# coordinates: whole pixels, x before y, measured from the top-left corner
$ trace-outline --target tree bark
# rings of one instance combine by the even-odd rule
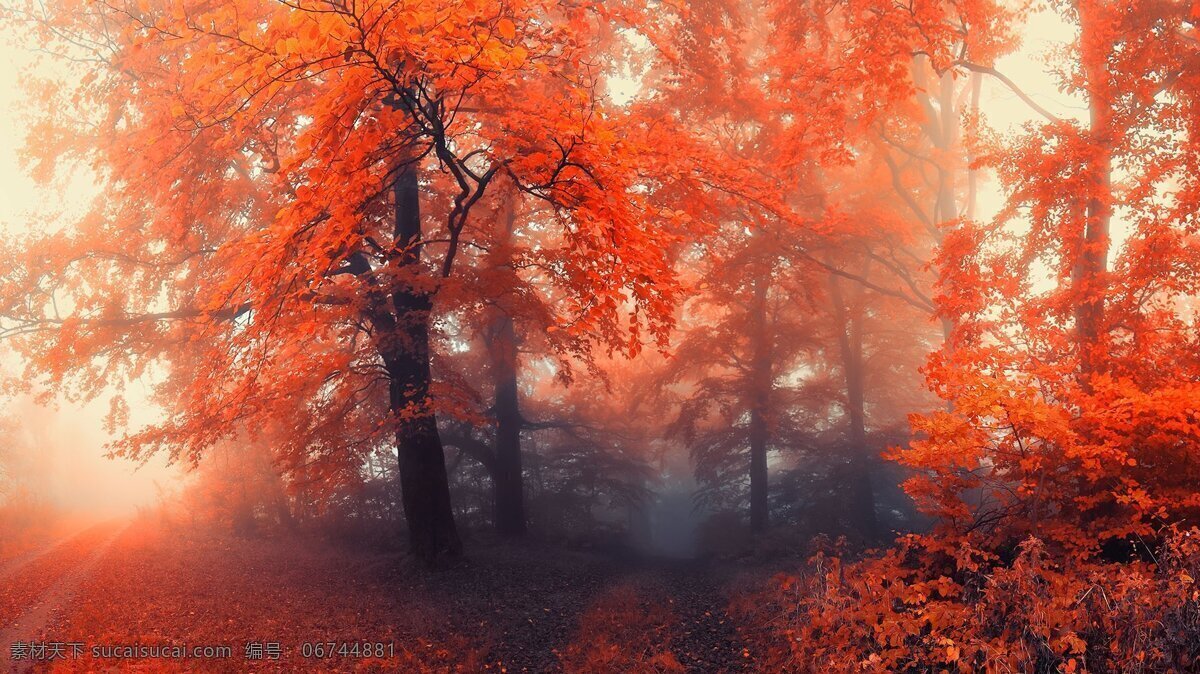
[[[493,467],[490,472],[493,485],[494,524],[497,532],[504,537],[518,537],[526,533],[527,522],[525,508],[521,433],[524,423],[520,408],[518,381],[519,367],[518,341],[512,310],[504,304],[504,297],[496,297],[496,305],[487,332],[487,346],[494,388],[493,411],[496,422],[496,432]],[[489,263],[497,270],[512,266],[512,254],[509,246],[516,222],[515,193],[510,196],[498,218],[498,241],[491,254]]]
[[[873,463],[868,444],[865,426],[865,374],[862,349],[862,311],[851,312],[847,306],[837,276],[830,276],[830,286],[839,347],[845,380],[847,408],[847,438],[850,446],[848,486],[850,490],[852,523],[866,540],[875,540],[879,533],[874,490],[871,480]]]
[[[934,145],[948,155],[958,142],[958,131],[961,121],[959,111],[955,101],[955,78],[953,72],[947,71],[940,78],[939,121],[941,125],[941,131]],[[944,162],[939,162],[937,167],[938,185],[935,210],[937,224],[941,226],[959,217],[955,186],[955,168],[945,166]]]
[[[755,282],[751,338],[753,342],[752,370],[750,374],[751,395],[749,436],[750,454],[750,522],[752,532],[764,532],[769,527],[769,474],[768,470],[769,414],[770,389],[772,384],[770,339],[767,329],[767,297],[768,281],[759,277]]]
[[[443,448],[434,411],[430,403],[431,375],[429,329],[432,306],[430,292],[411,282],[421,275],[421,225],[418,176],[414,165],[401,168],[393,185],[395,210],[395,237],[402,254],[399,267],[408,274],[391,294],[392,321],[376,319],[376,329],[387,335],[380,337],[380,348],[390,380],[389,390],[391,410],[397,420],[396,437],[402,499],[412,553],[430,566],[442,555],[459,555],[462,549],[452,510]]]
[[[769,525],[769,480],[767,454],[767,442],[766,423],[761,412],[754,410],[751,414],[750,447],[750,514],[751,530],[755,533],[765,531]]]
[[[1106,37],[1106,16],[1099,9],[1079,7],[1081,48],[1084,52],[1082,60],[1089,93],[1089,129],[1094,150],[1091,163],[1087,167],[1088,181],[1081,246],[1073,273],[1073,284],[1077,302],[1074,309],[1080,365],[1080,377],[1085,388],[1090,387],[1090,376],[1103,370],[1102,355],[1099,343],[1104,322],[1107,268],[1112,210],[1111,178],[1112,174],[1111,127],[1113,112],[1108,73],[1101,56],[1108,54],[1110,46]]]
[[[513,319],[506,313],[500,312],[495,321],[489,346],[494,383],[494,412],[497,423],[494,480],[495,525],[498,533],[507,537],[520,536],[527,532],[523,488],[523,473],[520,432],[524,421],[520,412],[517,367],[517,344]]]

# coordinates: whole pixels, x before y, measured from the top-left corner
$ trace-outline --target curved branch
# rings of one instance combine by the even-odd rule
[[[1003,83],[1024,102],[1034,110],[1049,121],[1055,123],[1062,123],[1063,119],[1045,109],[1024,92],[1014,81],[994,68],[965,61],[958,61],[954,64],[975,72],[990,75]]]

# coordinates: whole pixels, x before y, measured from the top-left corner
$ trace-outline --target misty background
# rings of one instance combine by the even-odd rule
[[[179,492],[188,472],[179,466],[169,466],[165,457],[156,457],[143,465],[123,459],[107,457],[105,447],[117,430],[106,428],[109,400],[102,398],[85,404],[60,398],[38,402],[33,396],[21,394],[12,399],[7,410],[18,426],[7,441],[31,448],[41,459],[28,467],[27,484],[36,486],[37,498],[54,507],[108,517],[159,504],[165,496]],[[28,120],[21,105],[27,95],[22,86],[22,74],[61,66],[16,44],[15,35],[0,34],[0,132],[0,229],[18,235],[32,226],[53,230],[54,222],[79,211],[96,193],[86,175],[78,174],[66,192],[38,185],[22,167],[21,152]],[[1071,39],[1075,28],[1062,22],[1055,13],[1032,12],[1023,31],[1024,43],[1016,52],[999,60],[996,66],[1041,105],[1060,117],[1085,119],[1087,105],[1058,91],[1055,81],[1046,72],[1045,59],[1047,54]],[[639,547],[671,557],[693,554],[703,511],[691,507],[697,484],[690,475],[680,474],[677,470],[660,482],[640,521],[628,524]],[[987,124],[1002,132],[1014,132],[1038,116],[995,78],[983,78],[981,108],[987,111]],[[135,429],[157,417],[157,411],[145,399],[140,382],[131,382],[126,393],[129,404],[129,429]],[[1002,206],[1003,196],[990,181],[983,180],[978,197],[978,218],[985,221]],[[614,80],[613,100],[627,100],[637,85],[634,79]],[[21,363],[0,345],[0,363],[9,374],[20,375]],[[1118,246],[1122,239],[1119,213],[1114,223],[1114,241]]]

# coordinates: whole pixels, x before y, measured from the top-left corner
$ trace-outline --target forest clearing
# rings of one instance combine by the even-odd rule
[[[251,540],[205,530],[180,537],[179,528],[141,517],[132,523],[114,521],[92,526],[0,568],[0,615],[15,616],[0,626],[6,671],[343,671],[347,672],[752,671],[752,653],[742,645],[726,592],[729,566],[687,560],[651,559],[535,546],[488,545],[454,568],[431,575],[416,573],[398,555],[294,538]],[[205,657],[186,655],[119,659],[119,647],[133,645],[162,648],[223,647],[229,652]],[[14,653],[8,646],[25,643],[31,650]]]

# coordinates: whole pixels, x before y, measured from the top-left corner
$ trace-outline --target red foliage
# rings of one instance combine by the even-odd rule
[[[930,550],[920,538],[904,539],[884,556],[853,564],[820,554],[812,558],[808,574],[780,577],[768,590],[746,602],[743,611],[766,652],[761,667],[778,672],[1086,672],[1193,672],[1200,664],[1200,592],[1195,581],[1200,570],[1200,530],[1173,533],[1153,561],[1130,564],[1106,563],[1052,556],[1042,542],[1027,538],[1009,561],[963,545],[954,557]]]
[[[686,671],[671,650],[671,627],[674,621],[671,611],[662,604],[649,602],[630,586],[622,585],[610,591],[600,599],[581,617],[579,631],[573,642],[559,655],[564,671],[570,674],[606,674],[612,672],[623,672],[631,674],[672,674]]]

